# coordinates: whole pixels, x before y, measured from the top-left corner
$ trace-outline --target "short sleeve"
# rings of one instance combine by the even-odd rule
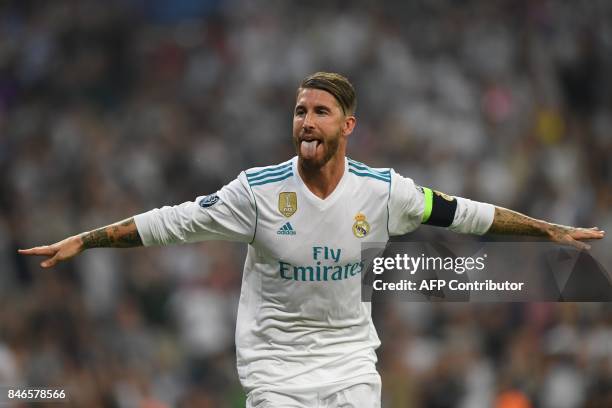
[[[391,184],[389,202],[389,236],[402,235],[416,230],[420,225],[424,210],[425,197],[419,186],[416,186],[412,179],[404,177],[391,170]]]
[[[145,246],[195,242],[209,240],[223,240],[250,243],[254,235],[256,220],[256,209],[254,199],[246,181],[246,176],[242,172],[237,178],[220,189],[217,193],[198,197],[193,201],[187,202],[174,206],[167,206],[137,215],[134,218],[139,233]]]

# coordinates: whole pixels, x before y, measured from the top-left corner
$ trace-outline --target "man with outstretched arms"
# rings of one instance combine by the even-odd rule
[[[423,187],[387,168],[373,168],[346,157],[347,141],[355,126],[356,93],[349,81],[341,75],[320,72],[307,77],[298,88],[293,119],[293,140],[298,156],[277,165],[246,170],[215,194],[198,197],[195,201],[153,210],[115,224],[71,237],[52,245],[19,251],[23,254],[48,256],[40,265],[50,267],[89,248],[161,245],[219,239],[249,243],[243,276],[236,333],[238,375],[248,395],[247,407],[327,407],[346,406],[371,408],[380,406],[380,378],[375,367],[375,350],[380,343],[371,319],[370,304],[361,302],[361,244],[367,242],[386,242],[390,236],[408,233],[423,224],[445,227],[457,232],[476,234],[492,233],[541,236],[582,249],[589,248],[583,240],[603,238],[604,232],[596,228],[587,229],[562,226],[531,218],[510,210],[445,194]]]

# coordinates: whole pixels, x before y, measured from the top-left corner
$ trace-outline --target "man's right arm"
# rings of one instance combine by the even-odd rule
[[[199,197],[192,201],[173,206],[167,206],[149,211],[110,225],[70,237],[51,245],[19,250],[19,254],[48,256],[40,265],[44,268],[52,267],[61,261],[67,260],[90,248],[123,248],[156,245],[165,245],[213,240],[225,240],[250,243],[255,236],[256,210],[255,203],[248,190],[246,178],[243,172],[239,177],[221,189],[218,193]]]
[[[143,242],[139,234],[133,217],[123,221],[85,233],[79,235],[82,241],[83,249],[104,247],[123,248],[142,246]]]
[[[26,255],[38,255],[49,257],[40,264],[44,268],[48,268],[57,264],[58,262],[67,260],[77,255],[86,249],[93,248],[120,248],[137,247],[143,245],[142,241],[133,218],[131,218],[94,230],[69,237],[52,245],[42,246],[17,251],[21,254]]]

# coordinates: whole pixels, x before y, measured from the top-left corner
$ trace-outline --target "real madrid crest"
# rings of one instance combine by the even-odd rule
[[[363,213],[359,213],[354,217],[355,221],[352,228],[354,235],[358,238],[362,238],[366,236],[370,231],[370,224],[366,221],[366,217]]]
[[[278,208],[280,213],[287,218],[292,216],[297,210],[297,194],[294,192],[280,192],[278,200]]]

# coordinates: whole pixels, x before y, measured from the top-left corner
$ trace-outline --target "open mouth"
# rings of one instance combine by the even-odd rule
[[[322,143],[321,140],[317,139],[302,139],[300,142],[300,144],[305,144],[303,143],[316,147]]]
[[[300,142],[300,152],[304,158],[311,158],[315,157],[317,149],[321,144],[321,140],[315,139],[302,139]]]

